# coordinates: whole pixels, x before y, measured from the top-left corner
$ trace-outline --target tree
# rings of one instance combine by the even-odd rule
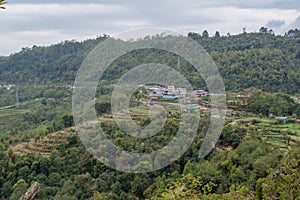
[[[294,30],[292,29],[288,31],[287,36],[289,36],[294,37],[299,35],[299,30],[297,29]]]
[[[60,186],[60,182],[62,179],[61,175],[58,173],[54,172],[50,174],[49,173],[48,180],[48,184],[52,186]]]
[[[21,179],[16,182],[18,183],[15,183],[12,189],[13,189],[13,192],[9,199],[11,200],[15,200],[19,199],[22,195],[23,194],[26,192],[28,185],[24,179]]]
[[[134,180],[131,183],[131,188],[132,194],[134,194],[138,196],[142,196],[143,194],[143,193],[149,185],[150,179],[148,175],[146,174],[138,174],[134,176]]]
[[[42,137],[43,137],[47,134],[48,130],[47,132],[47,127],[43,125],[39,126],[36,130],[36,134],[39,138]]]
[[[74,126],[74,119],[72,114],[65,114],[62,118],[65,129],[66,128],[73,126]]]
[[[276,170],[270,171],[269,175],[265,178],[258,180],[256,186],[256,195],[257,199],[299,199],[300,193],[300,188],[299,165],[300,165],[299,158],[299,149],[296,149],[289,155],[287,160],[281,167]]]
[[[264,27],[261,27],[259,30],[259,32],[264,34],[268,33],[268,28]]]
[[[220,38],[220,32],[218,31],[216,31],[215,36],[215,38]]]
[[[4,1],[6,0],[0,0],[0,9],[6,9],[3,5],[7,3],[7,2]]]
[[[230,123],[223,128],[222,133],[218,142],[218,144],[227,146],[231,146],[234,148],[236,148],[240,143],[240,142],[242,139],[246,134],[246,129],[245,129],[238,127],[233,127]]]
[[[211,181],[207,182],[209,183],[204,183],[201,177],[195,177],[191,174],[185,174],[187,175],[182,175],[182,177],[178,180],[167,185],[167,186],[165,190],[162,194],[162,198],[157,198],[160,199],[199,199],[200,196],[210,194],[217,185]]]
[[[118,199],[118,196],[114,193],[103,193],[95,192],[92,198],[90,199],[97,200],[113,200]]]
[[[206,30],[202,33],[202,37],[207,38],[209,37],[209,34],[207,30]]]

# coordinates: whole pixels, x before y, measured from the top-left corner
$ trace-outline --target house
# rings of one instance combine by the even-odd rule
[[[294,118],[293,123],[297,123],[300,124],[300,119],[295,119]]]
[[[155,99],[163,97],[163,96],[165,92],[165,88],[157,86],[153,86],[148,88],[149,91],[148,98],[153,98],[151,99],[155,98]]]
[[[176,91],[174,86],[167,86],[166,90],[165,91],[165,95],[176,95]]]
[[[246,94],[239,94],[235,97],[240,98],[250,98],[252,94],[248,93]]]
[[[162,97],[165,99],[174,99],[179,98],[182,96],[180,95],[172,95],[164,94]]]
[[[245,95],[239,94],[235,97],[240,98],[245,98]]]
[[[237,97],[239,95],[236,93],[231,93],[232,98],[233,97]]]
[[[185,88],[178,88],[177,91],[177,93],[183,96],[186,96],[187,94],[187,89]]]
[[[197,90],[193,91],[194,96],[195,95],[202,96],[208,96],[208,92],[204,90]]]
[[[197,104],[189,104],[191,105],[187,105],[186,108],[186,109],[199,110],[200,110],[200,106]]]
[[[56,102],[56,99],[54,98],[47,98],[47,100],[45,101],[50,102]]]
[[[167,89],[170,90],[175,90],[175,87],[173,86],[167,86]]]
[[[287,117],[282,116],[284,117],[280,116],[276,116],[275,119],[282,120],[287,120]]]
[[[246,98],[249,98],[253,95],[251,93],[247,93],[243,96]]]
[[[205,109],[202,110],[202,111],[207,114],[210,114],[212,112],[211,109],[207,108]]]
[[[12,90],[10,89],[16,86],[12,84],[6,84],[8,85],[3,85],[2,87],[7,90]]]
[[[151,90],[149,91],[155,94],[163,94],[164,91],[166,91],[162,88],[152,88],[148,89]]]
[[[253,87],[250,87],[244,90],[247,94],[248,93],[252,94],[256,89],[256,88],[252,86]]]
[[[226,116],[236,116],[237,113],[233,110],[226,110]]]
[[[69,98],[67,97],[66,97],[61,100],[64,102],[69,102]]]
[[[162,98],[163,97],[163,93],[151,93],[147,95],[147,98],[156,99]]]

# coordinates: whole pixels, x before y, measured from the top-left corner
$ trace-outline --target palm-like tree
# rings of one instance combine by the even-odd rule
[[[7,2],[4,1],[6,0],[0,0],[0,9],[5,9],[5,7],[3,5],[7,3]]]

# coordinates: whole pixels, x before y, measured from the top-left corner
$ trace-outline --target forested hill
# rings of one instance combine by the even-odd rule
[[[195,33],[189,33],[188,36],[197,41],[208,51],[219,68],[224,80],[227,90],[238,91],[253,86],[266,91],[290,93],[300,93],[300,79],[300,31],[296,30],[292,30],[284,36],[277,36],[266,29],[262,29],[257,33],[247,33],[231,36],[221,36],[217,33],[209,38],[207,31],[201,34]],[[20,52],[7,57],[0,57],[0,83],[23,84],[72,84],[75,79],[76,73],[83,59],[97,44],[105,39],[105,37],[100,37],[93,40],[88,40],[83,42],[69,41],[47,47],[39,47],[25,48]]]
[[[70,41],[66,41],[59,44],[48,46],[50,47],[40,47],[34,46],[31,48],[22,48],[21,52],[12,55],[8,57],[0,57],[0,81],[9,83],[36,84],[59,83],[72,83],[75,78],[76,72],[79,68],[85,54],[95,47],[95,45],[104,39],[106,39],[103,36],[95,40],[89,40],[82,42]]]

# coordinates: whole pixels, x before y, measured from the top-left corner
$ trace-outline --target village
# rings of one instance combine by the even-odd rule
[[[172,86],[165,86],[157,84],[147,84],[139,86],[139,92],[142,93],[146,91],[144,96],[147,101],[148,106],[157,104],[165,106],[171,105],[180,107],[183,112],[188,112],[186,111],[191,110],[200,111],[204,116],[204,113],[209,114],[214,114],[218,112],[217,109],[212,109],[210,103],[210,96],[215,94],[209,94],[209,92],[203,89],[194,90],[190,90],[190,91],[185,88]],[[235,116],[236,112],[231,109],[226,109],[226,116]]]
[[[146,101],[147,106],[156,105],[162,105],[165,107],[171,106],[170,105],[179,107],[183,112],[187,112],[187,110],[191,110],[200,111],[201,116],[208,115],[214,115],[219,111],[213,107],[210,102],[210,96],[214,95],[216,94],[211,94],[207,91],[203,89],[190,90],[190,91],[185,88],[172,86],[165,86],[158,84],[146,84],[139,86],[139,92],[144,93],[144,97]],[[241,117],[241,112],[239,112],[239,106],[242,106],[251,97],[253,93],[257,89],[254,87],[250,87],[238,93],[231,93],[227,94],[227,108],[225,111],[227,117]],[[284,122],[300,123],[299,119],[292,119],[285,115],[281,116],[277,116],[269,112],[268,118],[274,120],[281,120]],[[233,104],[240,101],[240,105],[234,106]]]
[[[189,110],[200,111],[201,116],[208,115],[213,115],[218,113],[218,110],[213,107],[210,102],[210,97],[214,95],[203,89],[188,90],[188,88],[178,87],[171,85],[166,86],[158,84],[144,84],[138,86],[138,91],[142,94],[143,98],[139,100],[146,106],[160,105],[166,108],[166,109],[171,106],[175,107],[180,108],[181,112],[186,112]],[[251,97],[253,93],[256,89],[255,87],[251,87],[237,93],[227,93],[227,108],[225,111],[227,117],[241,117],[241,112],[239,112],[239,106],[242,106]],[[72,98],[63,95],[59,97],[53,96],[41,96],[34,99],[35,102],[43,102],[41,103],[50,102],[70,102]],[[0,85],[0,89],[15,93],[16,105],[26,102],[19,101],[18,85],[7,83]],[[295,123],[300,123],[300,119],[295,119],[284,115],[282,116],[277,116],[269,113],[268,119],[281,120],[285,122],[289,121]],[[55,90],[62,90],[60,89],[71,91],[75,88],[71,85],[51,85],[53,86],[46,86]],[[232,106],[233,102],[240,102],[240,105]],[[295,102],[299,102],[299,98],[292,97]],[[37,86],[35,85],[32,87],[37,89],[44,86]]]

